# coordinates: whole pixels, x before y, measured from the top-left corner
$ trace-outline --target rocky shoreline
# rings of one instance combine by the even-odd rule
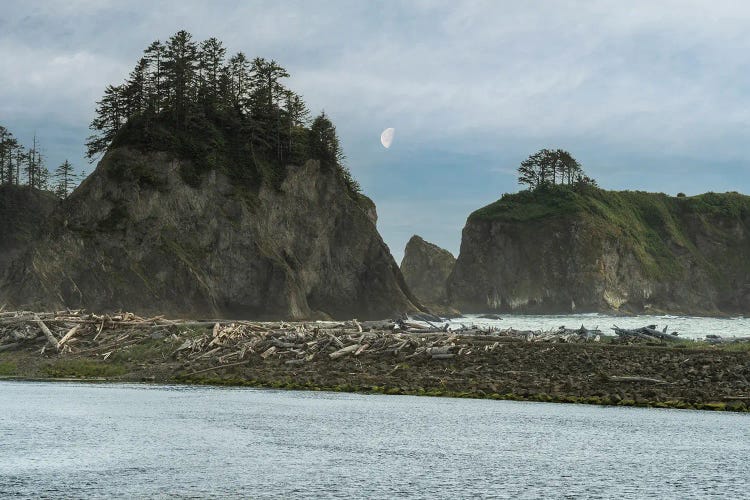
[[[108,381],[204,384],[480,398],[737,411],[750,411],[750,343],[714,344],[634,336],[610,337],[587,331],[533,332],[467,330],[454,332],[403,321],[359,322],[266,322],[195,320],[168,320],[164,318],[140,318],[131,314],[101,315],[67,311],[59,313],[0,313],[0,374],[3,378],[104,380]]]

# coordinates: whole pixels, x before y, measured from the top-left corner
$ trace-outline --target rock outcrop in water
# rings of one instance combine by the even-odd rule
[[[122,147],[109,150],[96,169],[64,203],[61,210],[49,219],[50,234],[34,243],[23,256],[8,265],[0,286],[0,301],[15,306],[71,307],[104,310],[126,309],[144,313],[230,317],[278,318],[339,317],[377,318],[417,310],[396,263],[376,229],[374,203],[346,187],[335,170],[322,168],[318,161],[309,161],[302,166],[289,166],[278,188],[264,184],[254,189],[238,185],[218,169],[205,172],[193,186],[185,181],[185,169],[194,170],[189,160],[178,160],[174,155]]]
[[[505,196],[496,202],[471,214],[463,231],[461,250],[453,273],[449,280],[449,294],[452,304],[465,312],[508,311],[547,313],[578,311],[660,311],[697,314],[750,313],[750,197],[734,193],[719,194],[711,193],[690,197],[673,197],[658,193],[615,192],[589,188],[579,191],[561,188]]]
[[[456,259],[450,252],[426,241],[417,235],[413,235],[405,247],[405,253],[400,268],[408,287],[422,303],[433,306],[445,306],[447,299],[447,281],[453,269]]]

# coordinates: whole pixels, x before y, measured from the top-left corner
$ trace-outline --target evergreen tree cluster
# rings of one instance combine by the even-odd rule
[[[61,198],[65,198],[76,187],[79,177],[75,172],[73,167],[67,160],[50,174],[40,150],[35,136],[32,146],[27,148],[20,143],[6,127],[0,125],[0,185],[23,185],[42,190],[51,190]]]
[[[596,181],[585,174],[580,163],[567,151],[560,149],[543,149],[531,155],[521,163],[518,169],[518,181],[533,190],[552,185],[578,186],[583,185],[596,185]]]
[[[87,141],[87,154],[92,161],[112,146],[128,145],[173,152],[197,164],[191,179],[197,186],[202,172],[209,168],[229,168],[231,177],[251,183],[266,181],[279,182],[283,177],[286,164],[299,164],[310,158],[320,159],[325,166],[336,169],[351,188],[359,190],[343,162],[343,156],[334,126],[324,112],[310,123],[310,113],[302,97],[285,86],[289,73],[275,61],[257,57],[252,60],[240,51],[228,58],[223,43],[214,37],[198,43],[184,30],[176,33],[165,42],[155,41],[148,46],[125,82],[120,85],[108,85],[96,108],[96,115],[90,127],[94,133]]]

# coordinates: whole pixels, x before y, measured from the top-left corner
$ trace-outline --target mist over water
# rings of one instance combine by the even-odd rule
[[[6,498],[73,497],[100,498],[209,497],[252,498],[456,498],[479,497],[508,498],[736,498],[746,492],[750,447],[750,415],[724,413],[462,399],[146,385],[0,382],[0,496]]]
[[[725,337],[750,336],[750,318],[744,317],[724,318],[663,315],[618,316],[595,313],[587,314],[553,315],[533,315],[499,314],[500,320],[483,318],[478,315],[467,315],[447,321],[452,329],[474,325],[482,328],[528,330],[536,331],[541,330],[545,331],[558,329],[561,325],[570,328],[578,328],[582,325],[589,329],[599,328],[605,335],[615,335],[611,329],[614,324],[622,328],[637,328],[649,325],[656,325],[659,331],[668,326],[668,333],[676,331],[680,337],[690,339],[699,339],[711,334]]]

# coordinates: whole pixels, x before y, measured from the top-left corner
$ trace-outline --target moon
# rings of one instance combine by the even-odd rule
[[[390,148],[394,138],[395,130],[394,128],[387,128],[381,133],[381,137],[380,137],[382,145],[387,149]]]

